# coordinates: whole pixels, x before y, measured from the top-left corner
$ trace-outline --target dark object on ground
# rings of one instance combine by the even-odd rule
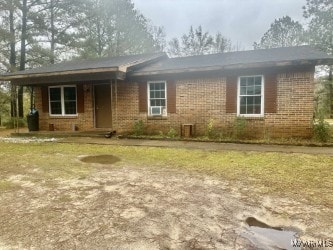
[[[111,131],[104,135],[105,137],[106,138],[110,138],[117,133],[115,132],[117,131]]]
[[[284,230],[283,229],[279,227],[274,227],[270,226],[265,223],[262,222],[253,217],[249,217],[246,219],[246,223],[251,227],[252,226],[263,228],[272,229],[280,231]]]
[[[27,120],[29,132],[34,131],[39,131],[39,114],[37,110],[33,108],[32,108],[28,114],[27,116]]]

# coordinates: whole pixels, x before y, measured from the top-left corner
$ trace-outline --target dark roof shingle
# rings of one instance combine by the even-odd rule
[[[14,73],[9,73],[5,75],[7,76],[21,75],[40,74],[60,72],[74,71],[83,70],[93,69],[112,68],[117,68],[125,66],[132,66],[146,62],[160,57],[161,58],[166,57],[166,53],[154,53],[150,54],[145,54],[124,56],[112,57],[100,58],[85,60],[78,60],[63,62],[57,64],[49,65],[37,68],[25,70],[26,71],[18,71]]]
[[[178,71],[193,69],[199,69],[219,67],[222,68],[224,67],[229,68],[241,66],[250,67],[248,66],[256,64],[259,66],[265,66],[265,65],[288,62],[296,62],[307,61],[314,64],[325,63],[333,64],[333,56],[329,56],[324,52],[309,46],[300,46],[298,47],[289,47],[268,49],[245,51],[223,53],[207,55],[173,58],[167,59],[142,68],[133,73],[133,76],[138,75],[143,75],[147,73],[155,72]]]

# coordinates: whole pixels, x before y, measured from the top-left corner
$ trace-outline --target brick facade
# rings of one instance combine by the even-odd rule
[[[176,113],[168,113],[167,118],[149,118],[146,112],[139,112],[139,83],[122,81],[112,82],[112,129],[120,133],[131,132],[135,121],[143,120],[147,133],[167,132],[172,128],[181,134],[181,124],[195,124],[195,135],[203,135],[207,129],[208,122],[212,120],[215,128],[223,134],[231,133],[235,119],[237,115],[226,111],[226,103],[227,77],[222,76],[209,78],[176,80]],[[290,73],[280,73],[276,75],[277,85],[276,113],[265,113],[264,118],[246,118],[246,133],[248,137],[310,137],[312,133],[312,127],[314,88],[313,72],[294,72]],[[40,113],[40,130],[49,130],[49,124],[53,124],[55,130],[72,130],[74,123],[79,130],[94,130],[94,121],[93,88],[92,84],[84,84],[84,113],[80,113],[76,116],[67,118],[52,117],[41,111],[41,89],[36,87],[36,106]]]

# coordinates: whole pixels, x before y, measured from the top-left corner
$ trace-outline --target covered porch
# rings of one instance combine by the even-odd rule
[[[117,118],[117,105],[118,92],[117,94],[118,81],[123,79],[118,73],[109,73],[107,74],[102,74],[78,75],[74,82],[70,77],[60,76],[56,78],[42,77],[41,83],[32,81],[35,79],[30,78],[31,82],[20,82],[12,81],[12,84],[25,86],[31,89],[31,106],[38,111],[39,117],[39,130],[44,131],[73,131],[110,130],[115,129]]]

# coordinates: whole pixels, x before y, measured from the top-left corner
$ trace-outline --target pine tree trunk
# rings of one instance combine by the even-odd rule
[[[27,14],[28,10],[27,5],[27,0],[23,0],[22,5],[22,20],[21,47],[20,69],[21,70],[25,70],[26,56],[26,47],[27,27]],[[23,86],[19,86],[18,91],[18,113],[19,117],[23,117],[23,112],[24,114],[23,107]]]
[[[15,38],[14,18],[14,8],[12,0],[11,2],[11,6],[9,15],[10,29],[10,70],[11,72],[15,72],[16,70],[16,57]],[[17,105],[16,94],[16,90],[15,86],[11,85],[11,117],[16,117],[17,115]]]
[[[51,54],[50,63],[53,64],[55,63],[55,33],[54,16],[54,2],[55,1],[51,0],[50,4],[50,9],[51,17],[50,15],[51,33],[51,45],[50,43],[51,50]]]

